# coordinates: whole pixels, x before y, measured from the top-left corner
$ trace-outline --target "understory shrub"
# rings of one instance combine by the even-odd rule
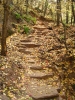
[[[18,22],[23,19],[27,21],[26,22],[34,24],[36,24],[36,18],[31,16],[32,15],[26,15],[22,14],[22,16],[20,13],[16,12],[14,12],[14,15],[16,19]]]
[[[21,19],[22,21],[22,16],[18,13],[17,12],[15,13],[14,14],[17,21],[18,23]]]
[[[36,18],[29,15],[25,15],[25,20],[28,22],[34,22],[32,23],[36,24]]]
[[[15,13],[16,20],[17,19],[21,19],[21,15],[19,13]]]
[[[24,31],[22,31],[26,34],[28,34],[30,32],[30,28],[28,26],[24,26]]]

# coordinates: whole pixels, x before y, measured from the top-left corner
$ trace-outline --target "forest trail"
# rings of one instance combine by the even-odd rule
[[[23,53],[25,58],[26,74],[27,79],[28,79],[26,83],[27,84],[26,89],[26,93],[31,96],[34,100],[46,100],[55,99],[55,98],[58,99],[59,95],[58,91],[56,90],[60,89],[60,83],[59,74],[56,68],[56,65],[53,64],[57,58],[55,58],[56,56],[54,55],[53,57],[53,53],[55,52],[46,52],[49,48],[49,50],[53,48],[57,43],[56,44],[56,39],[54,38],[54,34],[52,28],[50,31],[48,28],[48,21],[46,26],[46,21],[45,23],[41,21],[37,21],[37,24],[33,26],[34,30],[34,33],[33,33],[29,35],[28,35],[26,39],[21,39],[19,44],[17,44],[18,50],[19,52]],[[48,53],[49,57],[49,59],[47,58],[45,58],[45,53]]]
[[[2,87],[3,91],[7,93],[6,94],[12,98],[11,100],[32,100],[30,97],[34,98],[32,99],[35,100],[51,100],[52,97],[52,100],[56,99],[57,100],[59,98],[59,94],[57,90],[60,90],[61,87],[60,82],[60,77],[59,72],[60,72],[62,75],[62,72],[59,71],[61,70],[58,71],[56,64],[60,64],[58,63],[61,62],[61,59],[64,54],[63,51],[65,51],[65,49],[64,45],[60,43],[60,42],[56,36],[56,32],[51,28],[48,27],[52,25],[51,21],[50,23],[45,21],[38,20],[36,23],[37,24],[33,26],[33,31],[32,33],[28,35],[17,33],[16,33],[8,38],[7,41],[8,52],[7,57],[2,58],[2,60],[0,60],[0,62],[4,61],[4,64],[2,68],[1,66],[1,80],[4,80],[0,83],[4,84],[4,87]],[[7,87],[8,89],[8,90],[6,89]],[[61,97],[60,99],[62,100]],[[8,100],[10,99],[5,99]],[[9,79],[9,83],[8,81]],[[58,34],[57,35],[58,37]]]
[[[0,1],[0,100],[75,100],[75,12],[75,4],[74,0],[66,0],[64,3],[64,0],[4,0],[7,1],[1,0]],[[3,50],[7,48],[7,51]]]

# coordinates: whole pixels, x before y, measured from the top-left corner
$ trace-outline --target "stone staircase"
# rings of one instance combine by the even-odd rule
[[[25,62],[27,67],[26,68],[26,75],[29,80],[27,81],[27,85],[26,90],[28,95],[30,95],[33,99],[33,100],[64,100],[60,98],[60,99],[59,98],[59,94],[57,90],[59,89],[60,80],[59,79],[58,75],[56,75],[54,66],[50,65],[52,66],[43,65],[42,58],[39,57],[39,52],[40,48],[42,49],[46,48],[46,44],[44,43],[44,39],[46,39],[46,41],[49,37],[52,31],[52,30],[45,29],[47,28],[43,25],[41,25],[41,23],[38,24],[42,26],[40,27],[41,26],[37,27],[39,26],[34,26],[35,32],[36,33],[33,33],[26,38],[25,40],[21,40],[19,45],[18,43],[17,45],[19,53],[20,52],[24,54],[25,58]],[[47,35],[49,32],[49,35],[45,36],[45,35],[47,31]],[[53,69],[54,67],[54,71]]]

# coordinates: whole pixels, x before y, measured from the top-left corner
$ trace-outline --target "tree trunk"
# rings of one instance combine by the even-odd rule
[[[66,24],[68,24],[69,18],[69,0],[67,0],[66,11]]]
[[[48,5],[48,0],[45,1],[44,13],[44,17],[45,17]]]
[[[71,1],[72,3],[72,10],[73,22],[75,25],[75,6],[74,8],[75,2],[73,0]]]
[[[57,0],[57,25],[58,27],[60,23],[61,13],[61,0]]]
[[[26,15],[28,15],[28,0],[26,0]]]
[[[7,3],[8,2],[7,0],[5,4],[4,2],[4,17],[3,22],[2,33],[1,46],[1,54],[2,56],[6,56],[7,52],[6,40],[7,32],[7,25],[9,12],[8,10],[9,10]]]
[[[74,2],[74,25],[75,23],[75,0]]]

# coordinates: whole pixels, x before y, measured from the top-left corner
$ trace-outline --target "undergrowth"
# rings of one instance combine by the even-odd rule
[[[14,14],[17,21],[18,20],[19,21],[24,19],[25,21],[29,23],[36,24],[36,18],[31,16],[32,15],[26,15],[22,14],[22,15],[19,13],[15,12]]]
[[[18,13],[17,12],[13,14],[15,15],[15,16],[17,20],[23,19],[22,18],[22,16]]]
[[[27,22],[33,22],[33,24],[36,24],[36,18],[31,16],[32,15],[25,15],[24,17]]]
[[[23,31],[24,29],[23,33],[28,34],[29,34],[30,30],[31,29],[27,26],[24,26]]]

